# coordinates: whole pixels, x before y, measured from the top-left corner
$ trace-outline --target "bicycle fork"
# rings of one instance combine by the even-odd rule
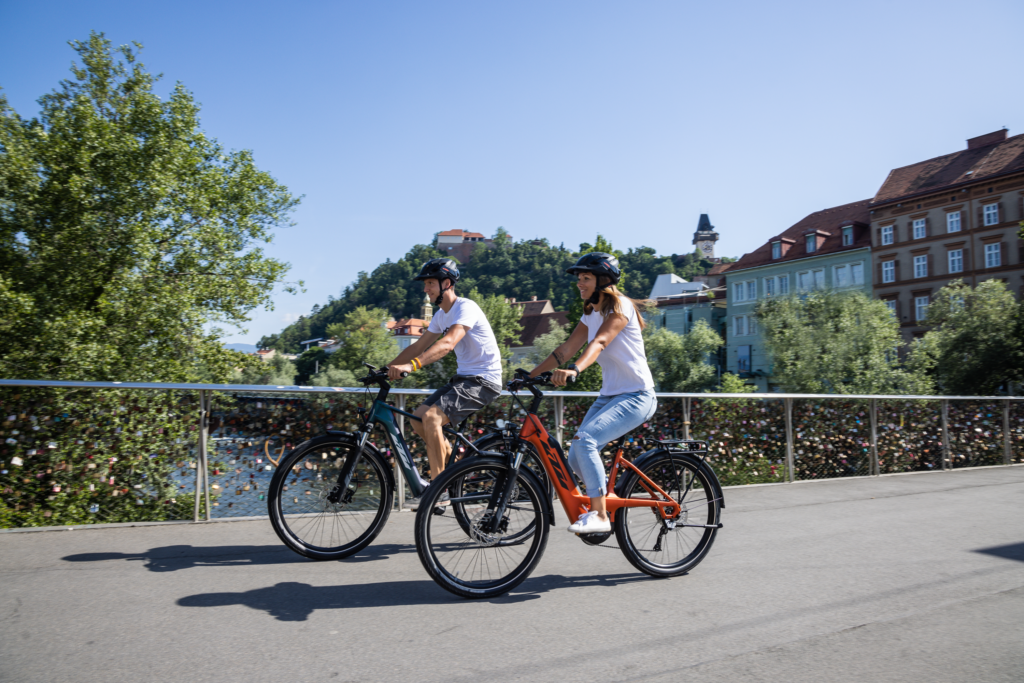
[[[369,430],[363,430],[358,443],[358,448],[350,454],[343,465],[337,481],[326,498],[332,504],[347,503],[351,501],[354,491],[349,488],[358,461],[361,457],[367,441],[369,437]]]
[[[496,534],[505,530],[501,528],[504,522],[505,513],[516,484],[520,467],[525,455],[526,448],[522,446],[516,451],[509,469],[503,477],[496,482],[489,505],[491,516],[482,526],[482,530],[488,534]]]

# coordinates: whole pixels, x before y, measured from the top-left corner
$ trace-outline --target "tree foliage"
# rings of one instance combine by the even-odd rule
[[[708,363],[708,356],[725,342],[705,321],[699,320],[686,335],[680,335],[665,328],[646,327],[644,331],[644,344],[649,366],[658,391],[673,392],[701,392],[713,385],[716,379],[714,367]]]
[[[800,393],[925,394],[933,390],[931,381],[924,373],[915,371],[915,365],[903,366],[899,360],[899,351],[902,346],[898,323],[883,301],[871,299],[862,292],[844,293],[826,290],[805,295],[762,299],[757,305],[756,314],[772,365],[772,378],[787,391]]]
[[[729,372],[722,374],[718,390],[719,393],[727,393],[731,394],[746,393],[751,393],[755,391],[756,387],[747,383],[735,374]]]
[[[346,315],[342,322],[330,325],[327,329],[327,334],[338,341],[339,349],[329,356],[329,365],[334,368],[346,370],[358,376],[363,376],[366,369],[364,363],[379,367],[389,363],[398,353],[398,343],[385,326],[388,318],[387,310],[361,306]]]
[[[165,102],[152,91],[156,80],[137,59],[140,46],[113,48],[103,35],[93,33],[87,42],[71,42],[81,61],[72,66],[72,77],[39,100],[39,118],[24,120],[0,97],[0,320],[0,375],[22,378],[96,380],[187,381],[204,376],[225,379],[246,357],[223,347],[211,322],[242,326],[255,306],[271,306],[270,293],[283,279],[288,265],[264,255],[261,245],[271,240],[271,228],[287,224],[287,217],[298,201],[266,172],[258,170],[249,151],[228,152],[199,128],[199,107],[180,83]]]
[[[927,309],[927,324],[937,326],[924,335],[921,346],[932,362],[932,368],[941,392],[954,395],[990,395],[1024,381],[1024,304],[1017,301],[1001,280],[986,280],[973,289],[959,279],[942,288]]]
[[[296,384],[296,377],[298,371],[294,362],[280,354],[276,354],[267,362],[260,361],[250,366],[237,370],[229,382],[237,384],[292,386]]]

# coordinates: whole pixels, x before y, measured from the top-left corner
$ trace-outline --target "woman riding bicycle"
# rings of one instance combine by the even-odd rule
[[[620,273],[617,259],[610,254],[596,252],[583,255],[566,273],[576,275],[581,298],[586,302],[582,318],[567,340],[529,374],[533,377],[562,365],[588,343],[587,349],[576,363],[553,371],[552,384],[564,386],[595,362],[601,366],[603,378],[600,396],[590,408],[571,442],[568,459],[570,466],[584,482],[591,502],[590,509],[568,528],[569,532],[582,534],[611,532],[611,526],[606,509],[607,479],[600,451],[606,444],[641,425],[653,416],[657,407],[653,380],[647,361],[641,333],[645,324],[635,303],[616,288]]]

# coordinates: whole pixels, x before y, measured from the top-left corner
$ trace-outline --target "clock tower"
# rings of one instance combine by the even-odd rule
[[[707,214],[701,214],[692,242],[706,259],[717,261],[714,255],[714,246],[719,238],[718,233],[714,231],[714,227],[711,223]]]

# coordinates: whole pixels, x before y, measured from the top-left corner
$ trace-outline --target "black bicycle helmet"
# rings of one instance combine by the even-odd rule
[[[459,280],[460,274],[456,263],[454,260],[446,258],[437,258],[426,262],[421,268],[420,274],[413,279],[419,281],[430,279],[437,279],[440,281],[446,278],[451,280],[453,284]]]
[[[610,284],[617,284],[621,275],[617,258],[610,254],[599,252],[591,252],[580,257],[575,265],[567,269],[568,274],[576,275],[580,272],[589,272],[593,273],[597,276],[604,276],[610,278]]]
[[[439,258],[428,261],[423,265],[419,274],[413,279],[419,281],[429,279],[437,279],[440,286],[440,292],[434,302],[434,306],[440,306],[445,292],[452,288],[459,278],[460,274],[455,261],[447,258]],[[443,287],[443,281],[448,278],[451,283],[448,287]]]

